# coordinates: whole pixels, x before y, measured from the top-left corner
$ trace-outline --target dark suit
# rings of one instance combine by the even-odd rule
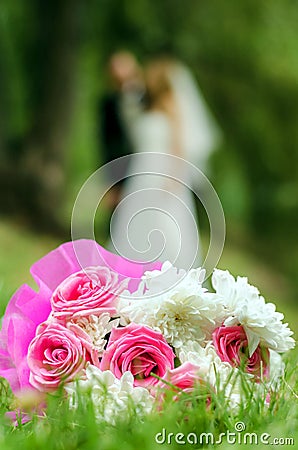
[[[100,137],[102,144],[102,159],[103,165],[122,156],[131,154],[133,150],[123,123],[120,110],[120,103],[121,99],[119,94],[115,93],[110,93],[104,97],[100,105]],[[126,176],[127,164],[119,164],[119,168],[117,164],[117,170],[112,173],[108,170],[107,173],[111,182],[117,178]]]

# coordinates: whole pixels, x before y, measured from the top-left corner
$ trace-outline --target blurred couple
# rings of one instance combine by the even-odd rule
[[[148,261],[152,259],[168,260],[181,268],[198,243],[198,231],[195,218],[196,214],[194,199],[191,190],[180,181],[185,179],[185,166],[178,161],[162,155],[174,155],[192,163],[204,172],[207,166],[208,159],[218,140],[218,131],[189,69],[179,61],[165,57],[153,59],[142,69],[133,54],[123,51],[112,55],[109,62],[109,72],[114,88],[103,100],[101,113],[102,123],[101,131],[103,142],[104,163],[128,154],[143,154],[142,158],[132,158],[129,168],[126,163],[117,165],[117,173],[109,173],[111,181],[123,177],[122,182],[118,183],[109,192],[109,205],[111,209],[116,208],[111,221],[111,249],[130,259]],[[127,173],[135,173],[143,175],[125,178]],[[143,174],[147,171],[162,173],[163,175]],[[188,179],[185,183],[192,187],[195,180]],[[198,251],[195,264],[200,260],[200,251]]]

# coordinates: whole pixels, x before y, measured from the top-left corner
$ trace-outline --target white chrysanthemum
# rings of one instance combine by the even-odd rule
[[[137,292],[130,294],[126,292],[119,304],[119,312],[123,325],[132,322],[145,324],[157,331],[161,332],[167,341],[176,348],[181,348],[189,340],[200,342],[210,339],[212,332],[223,321],[223,308],[216,295],[209,293],[202,286],[205,272],[201,269],[193,269],[188,272],[177,270],[166,262],[160,271],[146,272]]]
[[[172,288],[177,283],[184,278],[187,273],[184,269],[175,268],[168,260],[162,264],[161,270],[146,271],[142,277],[142,281],[139,286],[139,290],[142,290],[142,293],[149,291],[151,295],[160,294],[167,290]],[[198,268],[196,271],[197,280],[201,285],[204,280],[205,270]]]
[[[270,303],[266,303],[256,287],[250,285],[245,277],[237,277],[237,280],[227,271],[215,269],[212,278],[212,283],[215,289],[217,295],[221,297],[222,304],[226,309],[226,315],[224,323],[227,326],[242,325],[247,335],[250,355],[252,355],[255,350],[260,343],[278,352],[284,352],[294,347],[295,343],[294,339],[291,337],[293,333],[289,328],[287,323],[282,322],[284,317],[282,313],[277,312],[274,304]]]
[[[93,315],[86,317],[81,317],[72,321],[77,325],[85,331],[90,337],[95,348],[98,352],[99,356],[104,350],[107,341],[104,337],[111,332],[112,328],[119,326],[119,319],[110,320],[110,314],[106,312],[99,316]]]
[[[232,367],[229,363],[221,361],[215,350],[213,343],[209,341],[204,348],[195,342],[188,342],[183,348],[178,351],[178,356],[182,364],[187,361],[199,367],[198,374],[211,385],[216,393],[224,394],[225,401],[228,408],[236,412],[238,409],[243,397],[242,393],[241,382],[238,369]],[[249,374],[242,374],[248,382],[254,378]]]
[[[202,378],[206,379],[214,387],[216,384],[217,377],[220,376],[221,383],[224,383],[230,375],[233,369],[233,368],[229,363],[221,361],[220,357],[217,354],[212,342],[210,340],[204,348],[199,344],[197,342],[189,341],[178,352],[178,357],[181,363],[190,362],[200,368],[198,372]]]
[[[285,364],[282,359],[281,355],[275,351],[269,348],[270,360],[269,373],[269,377],[267,380],[266,378],[262,380],[262,383],[255,383],[253,391],[256,398],[264,398],[265,402],[265,406],[269,407],[270,403],[271,395],[275,392],[279,392],[282,381],[284,376]]]
[[[270,355],[270,363],[269,374],[270,378],[269,383],[272,388],[275,389],[280,386],[280,382],[284,374],[285,367],[285,363],[284,363],[280,354],[275,351],[270,349],[269,351]]]
[[[154,401],[154,397],[150,395],[149,391],[142,387],[134,387],[133,383],[134,381],[133,375],[129,372],[125,372],[120,379],[116,378],[110,370],[102,371],[96,367],[90,364],[86,369],[86,378],[75,382],[68,383],[65,387],[65,389],[69,395],[70,407],[77,408],[79,399],[87,402],[92,401],[96,417],[99,422],[104,421],[113,425],[119,419],[123,419],[127,418],[132,414],[144,415],[151,412]]]

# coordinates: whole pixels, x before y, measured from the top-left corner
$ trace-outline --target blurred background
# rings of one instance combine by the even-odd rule
[[[111,53],[119,49],[126,49],[134,53],[141,64],[160,53],[172,55],[185,63],[191,70],[222,133],[221,143],[211,155],[209,177],[217,191],[224,208],[227,225],[226,245],[219,266],[230,269],[234,274],[247,275],[252,283],[257,285],[267,299],[276,302],[294,329],[298,284],[298,243],[297,239],[298,205],[298,2],[291,0],[249,0],[245,2],[217,0],[205,2],[190,0],[133,1],[129,0],[51,0],[1,0],[0,9],[0,274],[1,315],[10,295],[21,283],[30,281],[29,268],[34,261],[63,241],[70,240],[70,220],[72,207],[81,185],[103,161],[98,110],[101,100],[109,88],[107,62]],[[102,244],[107,216],[103,210],[97,232],[97,238]],[[200,222],[204,241],[208,242],[208,222],[202,210]]]

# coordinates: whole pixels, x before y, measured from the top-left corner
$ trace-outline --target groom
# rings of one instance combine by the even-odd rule
[[[108,64],[108,69],[112,87],[112,90],[106,94],[102,100],[100,107],[100,135],[102,143],[102,165],[133,152],[129,134],[130,123],[142,109],[142,103],[144,95],[144,86],[142,78],[142,73],[139,65],[133,54],[127,51],[120,51],[111,55]],[[112,210],[116,207],[119,201],[127,170],[127,163],[120,160],[116,167],[113,167],[113,173],[108,167],[107,171],[108,183],[111,184],[117,179],[124,178],[109,190],[107,201],[108,207]]]

